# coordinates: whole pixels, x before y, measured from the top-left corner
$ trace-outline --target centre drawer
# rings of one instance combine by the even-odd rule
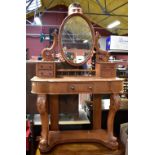
[[[69,84],[68,85],[68,91],[71,92],[75,92],[79,93],[82,92],[80,93],[85,92],[93,92],[94,87],[93,84],[87,83],[89,84],[85,83],[81,84],[82,83],[71,83]]]

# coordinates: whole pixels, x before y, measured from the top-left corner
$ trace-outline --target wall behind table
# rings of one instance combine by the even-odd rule
[[[57,28],[54,26],[55,27],[50,26],[26,26],[26,34],[37,34],[37,36],[29,35],[26,36],[26,46],[29,50],[29,56],[38,56],[41,52],[42,49],[50,45],[48,39],[41,43],[40,40],[40,33],[49,34],[49,28]],[[61,24],[63,20],[66,16],[68,14],[64,13],[44,13],[41,18],[42,22],[43,25],[61,25]],[[54,8],[51,10],[63,11],[67,11],[67,7],[63,6],[58,6]],[[33,21],[33,17],[32,19],[28,19],[31,21]]]
[[[49,28],[52,26],[47,27],[45,26],[26,26],[26,34],[38,34],[38,36],[31,36],[27,35],[26,38],[26,46],[29,50],[29,56],[38,56],[43,48],[49,46],[49,41],[47,41],[47,40],[41,43],[40,40],[40,36],[39,36],[42,31],[45,34],[49,34]],[[62,22],[67,15],[66,13],[44,13],[41,18],[42,22],[43,25],[53,25],[55,27],[54,25],[59,25],[59,27],[62,23]],[[62,5],[59,5],[50,10],[54,11],[53,10],[66,12],[68,9],[67,7]],[[95,31],[100,31],[98,32],[102,35],[100,36],[107,36],[111,35],[111,33],[105,30],[99,28],[99,29],[96,28],[95,30]],[[31,21],[33,21],[33,17],[32,19],[28,19]],[[100,26],[98,26],[95,24],[96,27],[99,27]],[[57,49],[58,51],[58,48]]]

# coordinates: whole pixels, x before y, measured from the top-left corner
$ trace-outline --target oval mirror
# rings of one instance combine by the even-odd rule
[[[94,48],[94,31],[92,26],[88,19],[83,15],[78,13],[75,13],[65,18],[60,28],[59,34],[59,38],[60,48],[63,58],[70,64],[75,66],[79,66],[87,62],[90,57],[92,56],[92,52]]]

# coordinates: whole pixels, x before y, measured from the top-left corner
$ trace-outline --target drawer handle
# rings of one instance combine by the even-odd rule
[[[73,86],[69,87],[72,89],[70,90],[75,90],[75,87]]]

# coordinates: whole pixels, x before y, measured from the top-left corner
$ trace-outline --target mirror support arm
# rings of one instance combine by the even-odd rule
[[[41,52],[43,60],[44,61],[54,61],[55,57],[55,54],[54,49],[58,44],[58,36],[56,32],[56,31],[53,32],[54,40],[53,38],[53,43],[50,48],[44,48]],[[52,54],[52,53],[54,53],[53,57]]]
[[[108,62],[110,56],[110,52],[109,54],[108,52],[101,49],[100,48],[98,42],[99,38],[100,40],[100,35],[98,31],[97,30],[95,37],[95,41],[96,55],[96,61],[99,62]]]

